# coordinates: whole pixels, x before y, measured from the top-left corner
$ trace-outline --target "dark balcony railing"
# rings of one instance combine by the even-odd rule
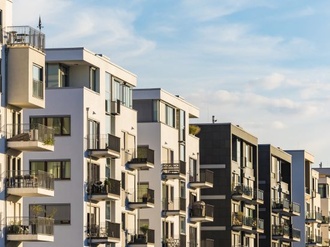
[[[136,202],[141,203],[154,203],[154,190],[147,188],[138,188],[138,194]]]
[[[235,226],[247,226],[252,227],[255,221],[255,219],[251,217],[244,216],[243,213],[244,212],[234,212],[232,216],[232,225]]]
[[[180,247],[186,247],[186,236],[184,235],[180,235],[180,237],[168,238],[163,238],[162,241],[162,247],[169,247],[173,246]]]
[[[300,204],[293,202],[292,201],[291,207],[291,211],[295,213],[300,213]]]
[[[213,205],[205,204],[206,203],[202,201],[198,201],[198,202],[193,203],[190,213],[191,213],[190,217],[211,217],[213,218],[214,211],[214,207]]]
[[[189,175],[189,181],[192,182],[199,182],[203,183],[207,182],[213,184],[213,180],[214,174],[212,171],[204,169],[203,169],[199,171],[201,172],[200,173],[199,180],[197,174],[191,175]]]
[[[29,234],[33,235],[38,234],[48,235],[50,236],[54,235],[54,219],[50,218],[40,217],[7,217],[7,234]]]
[[[322,216],[322,224],[329,224],[330,220],[329,222],[329,216]]]
[[[175,173],[186,174],[186,163],[182,161],[178,162],[180,163],[163,163],[162,166],[162,173],[168,174]]]
[[[115,151],[119,153],[120,153],[120,138],[116,136],[109,134],[105,134],[101,135],[89,135],[87,141],[88,139],[88,149],[95,150],[100,150],[107,149]]]
[[[19,171],[11,170],[12,171],[7,171],[6,178],[6,184],[7,188],[42,188],[54,191],[54,179],[53,175],[47,172],[39,170],[38,171],[20,170]]]
[[[132,162],[137,163],[143,163],[148,162],[152,164],[154,164],[154,150],[150,149],[147,147],[137,147],[137,157],[133,158],[132,161]]]
[[[321,221],[323,220],[322,213],[323,212],[317,211],[307,211],[306,214],[306,220],[316,220]]]
[[[212,239],[205,239],[201,240],[201,247],[214,247],[214,240]]]
[[[232,194],[235,195],[243,195],[251,197],[253,196],[253,189],[251,187],[244,185],[240,183],[234,183],[232,187]]]
[[[89,188],[88,193],[93,194],[111,194],[120,195],[120,181],[110,178],[105,178],[103,182],[101,181],[97,181],[90,184]]]
[[[300,239],[300,236],[301,234],[299,229],[291,228],[290,229],[290,234],[291,238]]]
[[[10,26],[5,28],[5,34],[4,34],[6,39],[7,45],[28,45],[38,49],[42,51],[44,51],[45,47],[45,34],[41,33],[40,31],[33,28],[29,26]]]
[[[286,225],[272,225],[272,234],[275,236],[290,236],[290,227]]]
[[[148,244],[146,243],[154,244],[155,242],[155,231],[151,229],[148,229],[146,233],[146,235],[142,234],[137,234],[133,235],[131,241],[128,243],[133,244]]]
[[[264,199],[264,191],[260,189],[255,189],[254,192],[254,198],[258,200],[263,201]]]
[[[285,199],[276,199],[278,200],[273,200],[272,204],[272,208],[275,209],[282,209],[290,211],[290,204],[289,200]]]
[[[186,211],[186,198],[180,197],[179,196],[180,211]]]
[[[38,141],[42,142],[47,145],[54,145],[54,129],[43,125],[41,124],[32,124],[34,125],[26,124],[15,124],[13,125],[9,124],[6,126],[7,130],[6,130],[8,141]]]
[[[88,226],[87,227],[87,237],[94,238],[102,238],[106,237],[120,239],[120,224],[111,222],[104,222],[106,223],[98,224],[91,224]]]
[[[255,223],[252,224],[256,225],[256,228],[262,230],[264,230],[264,220],[262,219],[255,219]]]
[[[148,229],[147,234],[147,243],[155,243],[155,230],[151,229]]]

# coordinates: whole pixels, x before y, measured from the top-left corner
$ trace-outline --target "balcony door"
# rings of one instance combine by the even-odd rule
[[[88,120],[88,149],[98,149],[100,146],[100,124],[97,122],[93,120]]]

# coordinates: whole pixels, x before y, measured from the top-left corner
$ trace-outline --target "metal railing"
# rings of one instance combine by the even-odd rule
[[[7,124],[6,127],[6,136],[8,140],[6,141],[39,141],[44,143],[45,144],[50,145],[54,145],[54,129],[41,124],[32,124],[34,125],[26,124]]]
[[[138,163],[143,163],[148,162],[152,164],[154,164],[154,150],[150,149],[147,147],[137,147],[137,153],[136,157],[134,157],[131,161],[131,162]]]
[[[290,207],[292,212],[296,213],[300,213],[300,204],[295,202],[292,202]]]
[[[250,187],[246,185],[244,185],[240,183],[234,183],[232,186],[232,194],[235,195],[245,195],[251,197],[253,196],[253,191],[252,187]]]
[[[329,221],[329,216],[322,216],[322,224],[329,224],[330,220]]]
[[[212,239],[205,239],[201,240],[201,247],[214,247],[214,240]]]
[[[87,226],[87,231],[86,229],[87,237],[96,238],[102,238],[106,237],[120,239],[120,223],[106,222],[105,223],[97,224],[91,224]]]
[[[180,163],[163,163],[162,166],[162,173],[168,174],[175,173],[186,174],[186,163],[182,161],[178,162]]]
[[[322,213],[323,212],[317,211],[307,211],[306,214],[306,220],[317,220],[321,221],[323,220]]]
[[[91,194],[111,194],[120,195],[120,182],[121,181],[110,178],[106,178],[103,182],[101,181],[91,182],[88,188],[88,193]]]
[[[137,189],[132,189],[128,190],[127,197],[129,202],[132,203],[154,203],[155,198],[154,195],[154,190],[144,187],[139,187],[139,185]]]
[[[195,202],[192,206],[192,207],[190,211],[191,215],[189,216],[194,217],[212,217],[213,219],[214,211],[214,206],[212,205],[206,204],[202,201],[201,201],[197,203]]]
[[[264,219],[255,219],[255,223],[252,224],[255,225],[257,229],[264,230]]]
[[[192,182],[199,182],[203,183],[207,182],[213,184],[213,179],[214,175],[213,171],[208,170],[204,169],[202,169],[200,170],[199,179],[197,174],[192,175],[189,175],[189,181]],[[190,174],[190,172],[188,173]]]
[[[167,199],[169,198],[164,198],[162,201],[162,210],[167,211],[178,211],[178,210],[182,211],[186,211],[186,199],[181,197],[180,198],[176,198],[172,200]]]
[[[261,201],[264,201],[264,191],[260,189],[255,189],[254,192],[254,198]]]
[[[291,228],[290,229],[291,235],[290,233],[291,238],[293,238],[300,239],[301,233],[299,229]]]
[[[50,235],[50,236],[54,235],[54,219],[45,217],[7,217],[7,234],[29,234],[33,235],[37,234]]]
[[[117,152],[120,153],[120,138],[116,136],[109,134],[104,134],[102,135],[88,135],[87,138],[88,149],[95,150],[100,150],[107,149],[112,150]]]
[[[33,79],[33,85],[32,96],[37,98],[42,99],[44,98],[44,82],[39,80]]]
[[[24,170],[11,170],[6,172],[6,187],[9,188],[42,188],[54,191],[54,176],[51,174],[47,172],[39,170],[38,171]]]
[[[251,227],[253,226],[253,222],[255,222],[255,219],[251,217],[244,216],[243,213],[244,212],[234,212],[232,215],[232,225],[235,226],[247,226]]]
[[[129,242],[129,244],[145,244],[149,243],[154,244],[155,242],[155,231],[151,229],[148,229],[145,235],[143,234],[133,234]]]
[[[286,225],[272,225],[272,235],[277,236],[290,236],[290,227]]]
[[[10,26],[5,28],[4,33],[7,45],[28,45],[38,49],[44,52],[45,46],[45,34],[29,26]]]
[[[276,199],[278,200],[273,200],[272,204],[272,208],[275,209],[283,209],[290,210],[290,204],[289,200],[285,199]]]

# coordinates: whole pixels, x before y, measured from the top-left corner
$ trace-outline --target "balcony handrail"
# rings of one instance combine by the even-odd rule
[[[92,182],[89,183],[88,188],[88,193],[91,194],[111,194],[120,195],[120,181],[112,178],[106,178],[104,179]]]
[[[254,197],[259,200],[263,201],[264,199],[264,191],[260,189],[254,189]]]
[[[300,240],[300,237],[301,233],[299,229],[294,228],[290,228],[291,233],[291,237],[294,238],[299,238]]]
[[[54,178],[53,174],[40,170],[10,170],[6,172],[6,181],[5,183],[7,188],[42,188],[54,191]]]
[[[155,199],[154,194],[154,190],[149,188],[143,187],[138,185],[138,187],[134,189],[135,188],[128,189],[126,192],[128,201],[131,203],[154,203]]]
[[[321,211],[317,211],[311,210],[313,211],[306,211],[305,217],[307,218],[305,219],[312,219],[321,220],[321,222],[323,218],[322,217],[322,213]]]
[[[248,226],[253,227],[255,220],[253,217],[246,216],[242,213],[244,212],[234,212],[232,215],[232,225],[235,226]]]
[[[181,161],[176,163],[174,162],[166,163],[162,163],[162,173],[168,174],[169,173],[176,173],[185,174],[186,172],[186,162]]]
[[[301,207],[300,209],[300,204],[295,202],[292,202],[291,205],[291,211],[298,213],[300,213]]]
[[[45,34],[44,34],[38,30],[33,28],[29,26],[9,26],[4,28],[4,36],[6,40],[7,45],[13,45],[11,46],[22,45],[28,45],[33,47],[44,52],[45,48]]]
[[[89,134],[91,135],[87,135],[87,148],[91,150],[102,150],[106,149],[115,151],[119,153],[120,151],[120,138],[116,136],[109,134]]]
[[[272,201],[272,208],[275,209],[290,209],[290,201],[288,199],[284,198],[280,199],[278,198]]]
[[[245,185],[241,183],[233,183],[232,186],[232,194],[236,194],[249,196],[253,196],[253,188],[247,185]]]
[[[43,217],[7,217],[7,234],[29,234],[33,235],[37,234],[50,235],[50,236],[54,235],[54,220],[53,218]]]
[[[41,124],[7,124],[6,127],[6,135],[7,141],[39,141],[44,143],[45,144],[50,145],[54,145],[54,128],[49,127]]]
[[[272,231],[273,235],[285,235],[289,236],[290,234],[290,227],[287,225],[282,224],[278,225],[274,225],[273,223],[272,227]]]
[[[193,203],[190,211],[191,213],[191,217],[212,217],[213,219],[214,211],[214,206],[209,204],[206,204],[202,201],[197,202]]]
[[[189,181],[192,182],[199,182],[203,183],[207,182],[213,184],[214,172],[210,170],[204,169],[202,169],[200,170],[199,179],[197,174],[192,176],[189,176]],[[189,173],[190,175],[190,172]]]
[[[86,229],[87,228],[86,232],[88,237],[95,238],[100,238],[109,237],[119,239],[120,237],[120,223],[109,222],[105,222],[103,223],[93,224],[87,225]]]
[[[141,163],[148,162],[152,164],[154,164],[154,150],[147,148],[149,147],[143,146],[138,146],[137,149],[137,153],[133,155],[132,161],[136,163]],[[134,150],[133,148],[132,151]]]

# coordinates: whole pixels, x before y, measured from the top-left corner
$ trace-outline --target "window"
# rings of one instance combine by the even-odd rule
[[[43,99],[43,69],[42,67],[35,64],[33,64],[33,69],[32,73],[33,77],[33,97],[34,97],[38,98]]]
[[[54,224],[60,225],[61,224],[70,224],[71,222],[71,205],[69,204],[30,204],[29,207],[29,213],[30,217],[40,216],[41,217],[51,217],[55,220]],[[39,205],[42,209],[41,213],[38,213],[38,215],[35,215],[35,213],[33,209],[35,205]]]
[[[40,124],[47,126],[54,129],[54,134],[57,136],[66,136],[71,134],[71,121],[70,116],[55,116],[53,117],[30,117],[30,125],[33,126]]]
[[[98,122],[92,120],[88,120],[88,136],[89,134],[88,141],[88,148],[91,149],[98,149],[100,146],[100,137],[99,135],[100,127]]]
[[[95,182],[100,181],[100,166],[96,164],[90,163],[88,163],[87,167],[88,171],[87,172],[88,176],[87,178],[88,182],[94,183]]]
[[[120,80],[116,78],[114,78],[112,82],[112,99],[113,101],[120,100],[121,104],[127,107],[132,108],[132,89],[127,83]]]
[[[49,160],[45,161],[30,161],[30,170],[35,171],[41,170],[42,171],[48,172],[54,176],[54,179],[61,180],[67,180],[71,178],[71,161],[69,160]]]
[[[47,64],[47,68],[46,66],[47,72],[47,79],[46,84],[47,82],[47,88],[61,87],[65,87],[69,86],[69,80],[68,82],[69,74],[69,68],[63,65],[59,64]]]
[[[105,73],[105,109],[106,113],[111,113],[111,74],[107,73]],[[108,133],[110,133],[109,131]]]
[[[186,218],[184,216],[180,216],[180,234],[186,234]]]
[[[99,92],[99,83],[97,79],[97,69],[93,67],[90,67],[90,89],[91,89],[96,92]]]
[[[173,107],[166,105],[165,108],[165,123],[170,126],[173,127],[175,127],[175,109]]]

